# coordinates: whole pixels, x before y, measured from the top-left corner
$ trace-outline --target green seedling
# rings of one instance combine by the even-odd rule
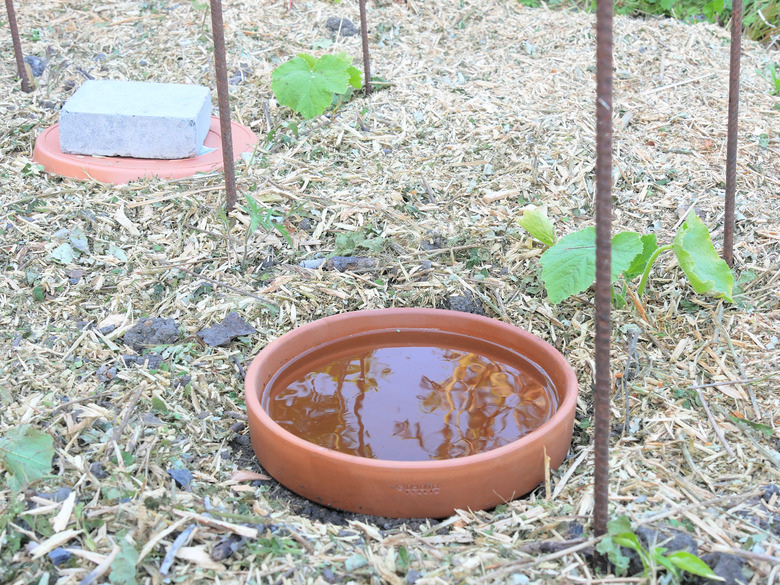
[[[303,53],[276,68],[272,75],[272,89],[277,100],[282,105],[288,106],[308,120],[320,115],[335,102],[340,103],[337,96],[343,96],[353,89],[361,89],[362,81],[360,70],[351,65],[353,59],[343,52],[323,56],[319,58]]]
[[[336,235],[334,250],[329,256],[348,256],[354,254],[360,249],[364,249],[372,252],[379,253],[383,250],[386,243],[386,238],[374,235],[370,235],[364,232],[348,232]]]
[[[246,196],[247,206],[243,208],[248,214],[250,218],[250,224],[245,235],[242,267],[245,267],[247,257],[249,237],[261,226],[268,232],[272,232],[275,230],[284,237],[291,247],[293,246],[292,238],[284,224],[279,221],[281,218],[275,217],[272,209],[266,209],[261,207],[258,203],[255,198],[248,194]]]
[[[606,555],[615,568],[616,575],[622,576],[626,574],[629,566],[629,559],[623,552],[622,548],[633,550],[639,555],[643,568],[642,577],[649,578],[653,577],[659,569],[665,569],[669,578],[663,582],[672,583],[681,583],[683,572],[715,580],[722,581],[707,564],[695,555],[686,551],[678,551],[667,554],[667,549],[662,546],[646,548],[642,545],[632,528],[629,519],[623,515],[607,523],[608,535],[597,544],[597,551]]]
[[[658,247],[655,234],[642,235],[628,231],[617,233],[612,239],[611,283],[621,276],[628,282],[641,274],[637,291],[640,296],[644,293],[652,267],[662,252],[673,251],[692,287],[698,294],[708,294],[732,303],[733,276],[727,264],[718,255],[712,243],[708,229],[692,211],[680,228],[671,244]],[[530,235],[544,244],[548,248],[541,256],[542,273],[541,278],[551,301],[556,304],[587,289],[594,283],[596,258],[595,241],[596,237],[595,228],[588,227],[570,234],[558,240],[553,225],[543,210],[534,208],[525,212],[517,221]]]
[[[761,75],[769,82],[770,86],[770,95],[780,96],[780,73],[777,69],[775,63],[770,63],[766,69],[766,74]]]

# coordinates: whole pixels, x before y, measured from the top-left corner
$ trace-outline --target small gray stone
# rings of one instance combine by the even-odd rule
[[[717,575],[723,579],[723,581],[717,581],[702,577],[697,577],[692,581],[697,584],[710,584],[714,585],[718,583],[725,585],[746,585],[750,580],[743,572],[743,568],[746,563],[745,559],[737,556],[719,552],[715,552],[703,556],[702,559],[713,571]]]
[[[698,555],[698,546],[695,540],[687,533],[675,530],[668,530],[664,528],[660,530],[642,526],[637,529],[637,536],[646,548],[653,548],[659,546],[663,546],[668,553],[684,551],[694,555]]]
[[[51,562],[56,566],[57,566],[66,562],[71,558],[71,553],[64,549],[65,548],[58,547],[47,554]]]
[[[465,295],[454,295],[449,297],[445,304],[445,308],[452,310],[470,313],[480,315],[485,315],[484,309],[482,307],[473,297],[469,292]]]
[[[234,85],[240,85],[250,77],[252,72],[248,64],[244,63],[241,63],[239,68],[235,71],[233,75],[229,80],[229,84]]]
[[[175,380],[173,384],[174,388],[179,388],[179,387],[183,388],[187,386],[191,381],[191,375],[183,375]]]
[[[348,271],[359,272],[374,270],[379,267],[378,261],[370,257],[358,256],[333,256],[325,262],[325,268],[342,272]]]
[[[189,470],[185,469],[169,469],[168,473],[180,488],[190,491],[190,484],[193,478],[192,474]]]
[[[96,376],[99,382],[104,383],[108,383],[114,381],[116,378],[117,372],[117,368],[115,367],[104,364],[105,365],[100,366],[96,372]]]
[[[125,333],[123,339],[125,344],[140,352],[144,349],[155,346],[162,345],[168,345],[177,341],[179,337],[179,330],[178,326],[174,320],[170,318],[145,318],[138,323]]]
[[[237,550],[243,546],[245,542],[245,538],[235,534],[230,534],[222,539],[218,544],[214,546],[210,555],[211,559],[215,561],[221,561],[232,556]]]
[[[254,328],[243,320],[237,313],[231,311],[222,322],[202,330],[198,332],[198,336],[209,346],[221,346],[227,344],[233,339],[237,337],[253,334],[257,332]]]
[[[122,355],[123,359],[127,365],[138,365],[146,368],[150,370],[158,370],[163,360],[162,355],[152,352],[142,356]]]
[[[360,29],[355,26],[348,18],[329,17],[327,21],[326,26],[327,30],[334,34],[339,34],[344,37],[354,36],[360,33]]]
[[[317,258],[315,259],[303,260],[298,264],[302,267],[309,269],[315,270],[324,264],[326,260],[323,258]]]
[[[90,467],[90,472],[98,479],[105,479],[108,475],[102,467],[99,462],[93,462]]]
[[[39,497],[55,502],[61,502],[65,500],[69,497],[73,490],[67,487],[63,487],[54,492],[40,492],[36,494]]]
[[[41,77],[46,67],[47,63],[46,61],[35,56],[29,55],[24,57],[24,62],[28,64],[32,72],[35,77]]]
[[[440,233],[433,231],[427,231],[424,237],[421,242],[421,248],[424,250],[435,250],[440,249],[444,246],[445,242],[443,237]]]
[[[666,554],[682,551],[687,552],[693,555],[698,555],[698,546],[695,540],[688,534],[684,532],[669,529],[664,526],[658,529],[643,526],[636,529],[636,534],[640,542],[645,549],[650,550],[658,547],[662,547],[666,549]],[[638,554],[633,550],[622,548],[623,554],[629,558],[629,575],[635,575],[643,572],[644,568]]]
[[[165,423],[158,418],[152,413],[146,413],[140,418],[145,425],[153,427],[163,426]]]

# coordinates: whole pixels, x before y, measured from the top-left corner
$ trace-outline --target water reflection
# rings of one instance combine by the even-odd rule
[[[472,353],[439,347],[388,347],[349,356],[314,368],[310,373],[275,392],[267,406],[270,416],[284,428],[309,441],[337,451],[367,457],[394,460],[446,459],[474,454],[496,448],[520,438],[548,420],[558,406],[549,381],[532,364],[520,361],[511,365]]]

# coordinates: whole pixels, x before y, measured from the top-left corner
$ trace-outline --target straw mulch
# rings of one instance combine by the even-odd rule
[[[198,2],[112,2],[101,4],[47,0],[16,3],[25,52],[47,61],[36,92],[24,95],[15,80],[10,37],[3,34],[0,161],[2,193],[0,300],[0,436],[25,423],[53,436],[56,453],[51,474],[16,495],[0,480],[0,581],[4,583],[124,583],[128,573],[108,566],[136,550],[138,583],[416,583],[643,582],[654,577],[615,580],[591,568],[593,312],[590,292],[552,306],[538,280],[539,247],[514,222],[524,205],[544,205],[562,234],[592,224],[594,153],[594,16],[525,8],[511,1],[379,1],[368,6],[373,70],[393,85],[367,98],[355,97],[334,114],[307,122],[272,100],[271,70],[298,52],[345,51],[360,61],[359,35],[332,40],[325,22],[334,15],[359,23],[356,1],[295,3],[291,11],[280,3],[232,2],[224,6],[233,116],[260,134],[258,151],[238,163],[239,198],[249,192],[286,225],[293,247],[276,231],[247,234],[248,215],[239,209],[225,223],[220,175],[112,186],[52,177],[31,162],[33,144],[77,86],[88,77],[202,84],[215,88],[208,14]],[[525,327],[565,352],[581,378],[579,411],[570,458],[536,492],[491,511],[463,511],[446,520],[398,521],[337,513],[309,504],[258,474],[244,423],[242,374],[250,360],[270,341],[299,324],[343,311],[394,306],[445,306],[453,296],[470,296],[489,316]],[[661,258],[644,298],[614,312],[611,515],[627,514],[635,526],[675,527],[695,539],[700,557],[719,550],[741,558],[746,583],[778,582],[779,496],[764,486],[780,483],[778,370],[780,366],[780,103],[761,73],[778,54],[744,40],[735,262],[739,293],[733,306],[693,292],[671,256]],[[713,25],[615,19],[615,228],[655,233],[668,244],[690,206],[706,222],[719,248],[722,236],[729,33]],[[178,340],[157,350],[162,360],[154,369],[132,363],[123,335],[143,317],[173,318],[181,330]],[[221,347],[208,347],[195,334],[235,311],[258,331]],[[299,265],[334,252],[372,257],[373,268],[342,272]],[[82,236],[87,245],[77,257],[57,262],[51,252]],[[71,559],[55,567],[48,552],[61,547]],[[174,482],[170,470],[190,471],[192,481]]]

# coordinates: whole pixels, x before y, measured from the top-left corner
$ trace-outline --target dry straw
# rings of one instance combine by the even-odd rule
[[[214,84],[207,15],[199,3],[117,2],[82,7],[48,0],[16,6],[25,51],[48,62],[35,93],[21,93],[8,59],[0,102],[1,237],[0,310],[0,434],[22,423],[45,429],[55,440],[53,475],[24,492],[18,509],[9,490],[0,490],[0,510],[34,510],[0,528],[3,582],[40,582],[45,572],[62,584],[102,579],[126,532],[139,552],[138,582],[161,583],[160,567],[168,552],[176,553],[168,573],[192,582],[323,583],[335,577],[360,583],[403,583],[409,571],[424,583],[537,581],[604,582],[587,563],[592,505],[591,406],[593,311],[590,291],[553,307],[537,280],[540,251],[514,223],[524,204],[544,205],[562,233],[592,224],[594,192],[594,16],[496,1],[368,3],[373,70],[393,85],[339,106],[337,114],[305,123],[271,99],[271,70],[298,52],[346,51],[360,62],[360,37],[338,38],[326,49],[328,16],[359,18],[357,1],[295,3],[293,9],[254,1],[224,4],[228,72],[252,71],[230,91],[234,118],[262,135],[257,152],[237,165],[238,207],[227,222],[218,214],[225,199],[219,175],[119,186],[80,183],[42,174],[30,161],[35,136],[53,122],[72,89],[87,77]],[[468,291],[489,315],[526,328],[563,350],[579,374],[582,391],[572,457],[552,474],[549,501],[543,489],[491,512],[461,512],[443,521],[392,521],[332,513],[301,500],[269,480],[235,482],[234,472],[258,470],[243,427],[242,370],[267,343],[297,325],[335,312],[393,306],[438,306]],[[613,373],[611,510],[654,525],[673,522],[700,542],[700,553],[731,551],[745,557],[754,583],[769,582],[777,547],[778,498],[758,499],[757,488],[778,481],[778,364],[780,232],[780,109],[760,74],[774,55],[746,39],[743,52],[735,269],[742,290],[734,307],[694,294],[669,259],[656,268],[647,294],[613,313]],[[691,205],[721,242],[728,69],[728,32],[710,24],[615,19],[614,228],[656,233],[665,244]],[[122,335],[144,316],[174,318],[182,330],[179,342],[160,351],[164,361],[156,371],[128,364]],[[343,272],[299,266],[361,237],[385,239],[382,250],[356,249],[377,261],[373,272]],[[235,310],[260,333],[217,349],[202,345],[196,334]],[[251,234],[243,267],[247,214],[241,210],[247,192],[275,213],[292,237],[292,248],[279,231]],[[74,555],[70,563],[56,569],[30,545],[14,550],[15,535],[32,544],[56,543]],[[79,233],[85,234],[89,250],[64,265],[52,259],[52,251]],[[62,486],[76,492],[76,503],[64,521],[63,505],[42,497]],[[193,474],[187,491],[167,471],[184,467]],[[641,329],[627,369],[633,328]],[[0,39],[4,56],[12,55],[8,35]],[[192,524],[188,542],[175,541]]]

